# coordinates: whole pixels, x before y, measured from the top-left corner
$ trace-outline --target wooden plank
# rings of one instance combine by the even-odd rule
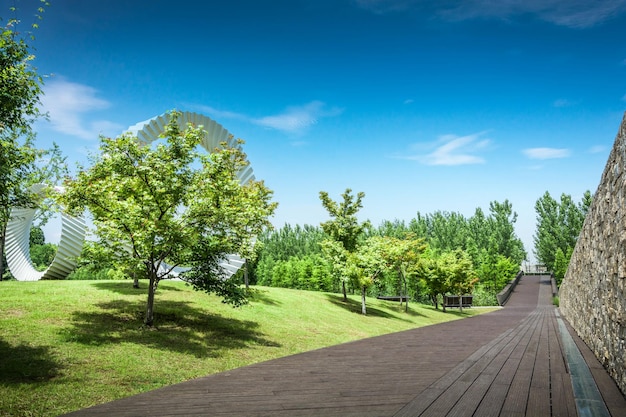
[[[552,416],[557,417],[577,417],[577,412],[576,410],[572,385],[568,371],[565,357],[564,357],[557,325],[555,311],[550,315],[549,330],[550,373],[551,381],[551,408]]]
[[[546,291],[546,280],[538,277],[523,276],[504,309],[476,317],[369,339],[305,353],[205,377],[75,412],[74,416],[221,416],[360,416],[478,416],[482,417],[539,415],[574,416],[576,412],[572,389],[556,325],[555,310]],[[607,402],[615,403],[610,410],[614,416],[626,414],[626,402],[612,390],[605,370],[597,363],[591,368]],[[462,343],[449,334],[462,335]]]

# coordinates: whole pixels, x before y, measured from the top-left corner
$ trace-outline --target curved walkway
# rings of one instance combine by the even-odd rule
[[[626,416],[626,399],[586,346],[576,336],[552,304],[551,286],[547,277],[523,276],[505,308],[494,312],[460,320],[358,341],[295,355],[200,378],[71,413],[70,416],[352,416],[358,417],[380,416]]]

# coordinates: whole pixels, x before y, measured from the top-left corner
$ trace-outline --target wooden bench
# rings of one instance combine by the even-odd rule
[[[389,301],[405,302],[408,300],[408,296],[378,296],[377,299]]]
[[[447,308],[461,308],[459,307],[467,308],[472,307],[473,297],[472,295],[456,296],[458,295],[444,295],[444,306]]]

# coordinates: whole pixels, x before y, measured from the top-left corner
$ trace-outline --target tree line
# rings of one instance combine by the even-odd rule
[[[407,223],[400,220],[384,221],[376,227],[367,222],[358,223],[356,215],[362,204],[364,193],[353,194],[348,188],[339,202],[332,201],[326,192],[320,192],[320,199],[332,218],[319,226],[286,224],[277,230],[266,230],[259,238],[258,258],[250,265],[251,279],[255,284],[309,290],[340,292],[360,292],[364,295],[381,296],[402,294],[412,300],[433,302],[436,307],[445,293],[473,293],[477,304],[493,305],[497,303],[496,295],[515,277],[527,255],[522,242],[513,231],[517,215],[508,199],[502,202],[491,201],[487,215],[479,206],[471,217],[467,217],[458,212],[437,211],[426,214],[419,213]],[[547,191],[536,203],[537,224],[534,239],[534,252],[539,262],[555,275],[560,286],[583,223],[592,201],[592,194],[587,190],[579,204],[574,203],[571,196],[563,193],[557,202]],[[405,259],[399,265],[397,259]]]
[[[536,232],[534,236],[534,246],[535,254],[539,262],[545,265],[547,270],[553,272],[559,286],[565,275],[573,251],[585,219],[593,200],[592,192],[586,190],[580,202],[576,203],[570,195],[563,193],[558,200],[554,198],[546,191],[542,197],[538,199],[535,205],[535,210],[537,214]]]
[[[363,203],[364,193],[353,194],[348,188],[340,201],[335,202],[324,192],[320,192],[320,198],[331,219],[319,225],[286,225],[276,230],[266,230],[259,238],[258,256],[250,269],[252,282],[262,285],[337,292],[356,292],[372,296],[404,295],[413,300],[438,302],[444,292],[477,292],[477,303],[495,304],[495,295],[514,277],[526,255],[522,241],[515,235],[514,227],[517,217],[509,201],[490,203],[488,215],[479,207],[470,218],[459,213],[439,211],[429,214],[419,214],[407,223],[401,220],[385,221],[375,228],[367,221],[358,223],[356,215]]]

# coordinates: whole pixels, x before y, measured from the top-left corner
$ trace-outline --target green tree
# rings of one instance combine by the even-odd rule
[[[45,236],[44,232],[42,228],[37,226],[31,226],[29,237],[29,245],[32,246],[37,245],[41,245],[45,244]]]
[[[349,253],[353,253],[357,248],[359,239],[370,225],[370,221],[359,222],[356,215],[362,207],[362,200],[365,196],[364,192],[359,192],[355,197],[352,193],[352,190],[348,188],[342,195],[343,201],[337,203],[330,198],[327,192],[321,190],[319,194],[322,204],[329,214],[331,219],[320,224],[323,230],[333,241],[340,243],[343,248]],[[338,248],[327,245],[327,254],[330,256],[331,264],[339,266],[337,263],[342,257]],[[347,302],[346,284],[346,277],[343,277],[341,282],[344,299]]]
[[[347,297],[346,284],[351,282],[351,279],[346,272],[348,260],[350,254],[343,246],[341,242],[330,239],[326,239],[320,243],[323,255],[330,267],[333,282],[340,283],[343,295],[344,302],[347,302]]]
[[[252,263],[251,276],[251,281],[264,285],[271,283],[271,277],[267,274],[271,272],[271,268],[267,268],[268,264],[272,264],[276,262],[284,262],[288,261],[292,258],[296,258],[300,259],[309,258],[314,265],[320,261],[317,257],[321,255],[321,248],[320,244],[325,238],[324,233],[320,227],[305,225],[303,226],[286,224],[278,229],[264,231],[258,238],[255,248],[258,254],[256,261]]]
[[[575,246],[586,215],[592,202],[592,196],[589,190],[585,192],[581,202],[576,204],[570,195],[562,194],[558,202],[546,191],[543,196],[536,201],[535,208],[537,216],[536,231],[533,237],[535,254],[539,262],[543,263],[549,271],[555,271],[556,252],[560,249],[564,256],[572,252]]]
[[[33,65],[34,57],[30,43],[35,38],[32,31],[19,32],[16,27],[21,23],[15,18],[10,18],[5,25],[0,26],[0,185],[0,255],[0,280],[3,275],[5,267],[4,258],[4,249],[6,237],[6,228],[10,218],[12,207],[40,207],[39,221],[42,225],[48,218],[49,199],[42,199],[30,192],[30,185],[37,183],[57,184],[56,179],[67,171],[59,149],[56,144],[52,150],[44,151],[34,148],[35,134],[32,129],[33,123],[43,115],[39,109],[43,83],[43,79]],[[48,5],[47,1],[41,0],[35,15],[36,20],[40,20],[44,9]],[[17,8],[13,7],[10,11],[14,14]],[[44,157],[45,163],[37,164]],[[33,29],[37,27],[37,22],[32,25]]]
[[[13,137],[28,136],[32,131],[32,124],[41,114],[39,108],[42,91],[43,80],[32,63],[35,57],[29,44],[34,38],[32,31],[21,32],[16,29],[20,22],[15,18],[10,18],[5,25],[0,27],[0,131],[3,136],[8,135]],[[42,1],[36,16],[39,20],[48,2]],[[13,7],[10,12],[15,13],[17,8]],[[33,24],[33,28],[37,28],[37,24]]]
[[[436,309],[438,309],[438,300],[440,295],[444,295],[447,290],[447,277],[448,273],[445,262],[444,264],[432,249],[428,248],[427,249],[424,254],[424,259],[418,271],[418,276],[426,290],[428,296]]]
[[[434,248],[443,251],[453,250],[459,248],[464,248],[468,232],[467,221],[464,216],[459,213],[453,212],[446,212],[436,211],[431,217],[431,228],[430,245]]]
[[[48,268],[52,262],[56,254],[57,246],[51,243],[44,243],[44,244],[32,246],[30,250],[31,261],[36,270],[42,271]]]
[[[369,238],[362,244],[360,244],[355,252],[349,254],[348,258],[351,265],[352,276],[352,280],[355,286],[361,290],[361,294],[362,314],[366,315],[366,299],[367,291],[381,276],[389,267],[389,257],[384,255],[389,252],[389,239],[384,237],[374,236]]]
[[[435,307],[438,308],[438,298],[447,294],[461,295],[471,293],[474,285],[479,281],[468,253],[458,249],[453,251],[449,251],[436,255],[431,252],[427,252],[427,257],[419,276],[424,282],[430,297]],[[445,304],[443,304],[443,310],[446,311]]]
[[[491,233],[488,219],[485,215],[482,209],[477,207],[473,216],[468,219],[468,241],[471,241],[473,246],[477,249],[488,248]]]
[[[553,273],[558,287],[560,285],[566,273],[573,250],[573,248],[569,248],[567,253],[563,253],[562,248],[557,248],[555,256],[554,269]]]
[[[32,226],[30,232],[30,237],[29,241],[30,247],[30,258],[33,265],[39,271],[45,270],[52,262],[56,253],[57,246],[53,244],[45,242],[45,236],[42,228],[38,226]]]
[[[381,247],[381,256],[385,259],[388,270],[396,272],[401,282],[401,288],[400,295],[406,296],[405,311],[408,311],[408,283],[409,279],[417,274],[420,263],[420,256],[426,249],[426,245],[422,238],[416,238],[413,234],[409,233],[403,239],[387,236],[382,238]]]
[[[480,286],[489,294],[494,296],[504,288],[515,276],[519,271],[519,265],[503,255],[490,253],[483,250],[479,265],[477,269],[477,273],[480,279]]]
[[[490,223],[492,236],[495,238],[496,250],[498,254],[510,259],[518,265],[526,258],[526,253],[524,249],[523,243],[516,235],[514,229],[514,225],[517,220],[517,213],[513,211],[511,203],[507,200],[501,203],[496,201],[490,202],[490,211],[491,215],[488,221]]]
[[[32,197],[24,187],[24,180],[33,169],[37,154],[33,146],[34,136],[31,126],[40,114],[39,109],[42,81],[32,64],[34,57],[27,42],[16,29],[17,20],[11,18],[6,25],[0,27],[0,185],[0,254],[4,254],[4,245],[7,225],[12,206],[33,206]],[[0,280],[4,271],[4,257],[0,255]]]
[[[275,210],[276,204],[270,202],[271,192],[261,181],[251,181],[245,184],[239,182],[237,175],[248,163],[240,146],[229,147],[225,142],[211,154],[200,154],[195,150],[206,133],[199,127],[188,126],[183,132],[178,128],[178,113],[174,111],[163,135],[165,142],[152,147],[142,145],[133,135],[125,134],[115,139],[101,138],[100,154],[91,157],[93,165],[88,169],[81,170],[75,179],[67,182],[67,190],[59,198],[72,213],[79,213],[86,209],[90,211],[101,243],[118,262],[134,273],[140,273],[149,280],[145,319],[145,325],[152,326],[154,322],[154,303],[155,291],[160,280],[168,278],[175,267],[182,265],[191,268],[182,276],[194,289],[216,293],[234,304],[241,303],[243,296],[236,285],[227,278],[219,265],[229,253],[237,253],[246,259],[253,256],[253,237],[270,225],[267,219]]]
[[[461,296],[470,293],[478,280],[478,278],[475,273],[471,260],[467,253],[461,250],[456,250],[447,253],[442,257],[443,262],[447,265],[448,269],[447,276],[447,292]]]
[[[586,190],[579,205],[579,208],[584,218],[587,214],[588,213],[590,208],[593,201],[593,197],[592,193],[588,190]]]

